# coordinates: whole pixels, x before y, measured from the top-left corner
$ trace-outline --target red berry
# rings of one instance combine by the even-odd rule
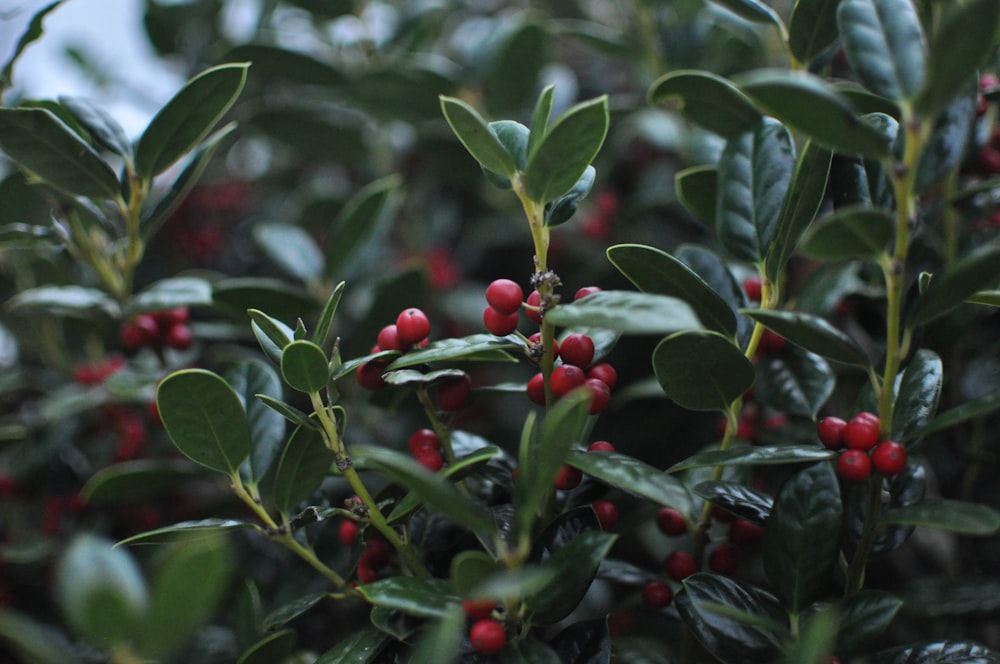
[[[500,314],[509,314],[516,313],[520,308],[523,298],[523,292],[520,286],[514,281],[507,279],[497,279],[490,283],[485,292],[487,303]]]
[[[391,549],[386,541],[379,539],[370,539],[365,542],[365,549],[361,558],[361,562],[368,565],[373,569],[378,569],[387,565],[390,559]]]
[[[401,312],[397,318],[396,323],[398,337],[403,344],[408,345],[414,345],[419,343],[429,336],[430,328],[430,323],[425,313],[421,310],[417,308],[408,308]]]
[[[879,441],[879,423],[868,418],[863,418],[855,417],[845,425],[842,434],[842,438],[844,445],[850,449],[866,451],[874,447]]]
[[[441,454],[438,450],[429,447],[425,447],[417,450],[414,455],[417,462],[432,472],[438,472],[443,466],[443,458]]]
[[[568,491],[576,488],[581,483],[583,472],[573,466],[563,465],[560,469],[556,477],[554,485],[557,490]]]
[[[984,170],[991,174],[1000,172],[1000,149],[989,146],[986,146],[981,152],[979,156],[980,163]]]
[[[761,300],[762,288],[762,283],[760,277],[756,275],[752,275],[743,281],[743,289],[748,299],[752,301],[758,302]]]
[[[860,482],[866,480],[870,475],[872,467],[872,463],[870,458],[866,452],[858,449],[848,449],[841,454],[837,461],[837,472],[841,477],[850,482]]]
[[[874,423],[876,425],[880,425],[880,420],[877,414],[867,411],[863,411],[854,416],[852,419],[860,421],[866,421]]]
[[[527,384],[526,390],[530,400],[538,405],[542,406],[546,405],[544,378],[543,374],[539,372],[532,377]]]
[[[598,363],[587,369],[586,374],[588,378],[597,378],[606,384],[608,388],[613,390],[617,382],[617,373],[613,366],[607,363]]]
[[[537,290],[536,290],[529,294],[526,300],[527,308],[526,306],[525,313],[529,320],[536,323],[541,323],[543,317],[539,308],[541,305],[541,297]]]
[[[676,509],[664,507],[659,510],[656,516],[656,522],[658,527],[665,535],[673,537],[687,533],[687,522],[684,516]]]
[[[528,340],[530,344],[541,345],[541,332],[536,332],[530,336]],[[553,338],[553,356],[554,358],[559,356],[560,347],[559,343],[557,339]]]
[[[134,350],[154,344],[159,340],[160,333],[159,326],[153,316],[148,314],[142,314],[137,316],[131,321],[124,324],[121,329],[121,340],[124,346],[130,350]]]
[[[565,395],[574,389],[584,384],[586,377],[582,369],[576,366],[568,364],[562,364],[554,369],[550,378],[550,385],[553,392],[556,396],[560,397]]]
[[[371,583],[378,580],[378,575],[371,567],[363,562],[360,562],[357,568],[357,573],[358,581],[363,585]]]
[[[835,450],[844,447],[843,432],[847,424],[843,419],[831,416],[821,419],[817,426],[817,434],[822,444],[828,449]]]
[[[716,573],[729,576],[733,574],[738,570],[740,561],[738,552],[736,548],[728,544],[720,544],[711,551],[708,558],[708,565],[711,570]]]
[[[579,300],[587,296],[602,290],[600,287],[594,286],[586,286],[588,287],[583,287],[577,290],[574,297],[574,301]]]
[[[398,327],[394,324],[390,324],[381,329],[377,336],[377,345],[380,350],[391,350],[403,352],[409,347],[403,344],[398,334]]]
[[[469,599],[461,601],[461,606],[468,618],[476,621],[489,618],[496,606],[496,600],[487,598],[485,599]]]
[[[756,544],[761,540],[764,530],[761,526],[745,519],[738,519],[731,524],[729,534],[730,542],[736,545],[743,546],[752,546]]]
[[[592,391],[592,399],[587,412],[592,415],[602,412],[607,406],[610,401],[610,388],[601,380],[594,378],[587,378],[583,384]]]
[[[483,313],[483,320],[485,328],[492,334],[496,336],[505,336],[514,332],[517,328],[519,320],[517,311],[509,314],[502,313],[491,307],[487,307]]]
[[[875,470],[884,476],[890,476],[895,475],[902,471],[905,467],[907,458],[905,448],[899,443],[892,441],[887,441],[877,445],[872,452],[871,457]]]
[[[408,440],[408,447],[411,453],[416,453],[419,449],[430,448],[436,450],[440,450],[441,443],[436,433],[430,429],[425,428],[412,433]]]
[[[190,347],[193,341],[193,335],[188,325],[184,324],[174,324],[167,330],[164,341],[168,347],[178,350],[184,350]]]
[[[729,523],[735,521],[737,517],[732,513],[717,505],[713,505],[711,512],[712,517],[717,521],[723,523]]]
[[[580,367],[586,367],[592,362],[595,352],[595,346],[593,340],[587,335],[580,333],[573,333],[566,336],[561,342],[559,354],[563,362]]]
[[[587,447],[588,451],[593,452],[615,452],[615,447],[610,443],[606,441],[596,441]]]
[[[187,324],[190,320],[190,314],[187,307],[180,306],[168,310],[152,313],[153,316],[162,329],[167,329],[172,326],[178,324]]]
[[[471,390],[471,380],[468,375],[463,375],[456,377],[447,379],[438,383],[435,395],[436,403],[441,410],[448,411],[456,411],[462,409],[467,403]]]
[[[476,652],[487,655],[494,654],[502,650],[506,641],[506,633],[502,624],[496,621],[488,619],[483,619],[474,623],[471,628],[469,633],[469,637],[472,647]]]
[[[669,605],[673,598],[673,592],[668,584],[661,582],[652,582],[645,585],[642,592],[643,602],[649,607],[658,609],[663,608]]]
[[[346,520],[340,523],[338,531],[338,540],[345,546],[352,547],[356,539],[359,528],[356,522],[351,520]]]
[[[617,522],[619,518],[619,512],[614,503],[606,500],[598,500],[591,504],[596,514],[600,523],[602,530],[610,530]]]
[[[356,380],[363,388],[371,390],[378,390],[384,388],[386,384],[382,377],[387,366],[385,362],[376,360],[367,362],[358,367],[355,373]]]
[[[769,329],[765,329],[760,340],[760,348],[763,353],[768,354],[779,352],[786,346],[787,342],[784,337]]]
[[[679,582],[692,575],[697,571],[697,565],[692,555],[688,551],[677,550],[668,555],[663,562],[664,569],[668,577],[673,580]]]

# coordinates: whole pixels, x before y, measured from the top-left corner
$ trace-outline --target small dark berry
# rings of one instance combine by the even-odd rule
[[[817,434],[822,444],[828,449],[835,450],[842,448],[844,446],[843,437],[843,432],[847,422],[840,418],[836,417],[826,417],[819,421],[817,428]]]
[[[586,374],[588,378],[597,378],[606,384],[609,388],[613,390],[617,382],[617,373],[613,366],[607,363],[598,363],[587,369]]]
[[[432,472],[438,472],[443,466],[443,457],[439,451],[430,447],[419,448],[414,454],[414,457],[418,463]]]
[[[693,574],[697,571],[697,565],[693,557],[689,552],[681,550],[677,550],[668,555],[663,562],[664,569],[668,577],[673,580],[678,582],[682,581]]]
[[[189,326],[185,324],[178,323],[173,325],[167,330],[164,341],[167,346],[176,350],[184,350],[190,347],[193,342],[193,335]]]
[[[596,513],[601,526],[602,530],[610,530],[617,522],[619,518],[619,512],[615,504],[606,500],[599,500],[592,503],[592,507]]]
[[[728,544],[720,544],[711,551],[708,558],[708,565],[711,570],[716,573],[728,576],[733,574],[738,570],[740,562],[739,554],[736,548]]]
[[[764,529],[760,525],[744,519],[738,519],[731,524],[729,534],[730,542],[736,545],[743,546],[753,546],[760,542],[763,535]]]
[[[609,405],[611,393],[610,388],[602,381],[595,378],[587,378],[583,384],[592,392],[592,398],[587,412],[592,415],[600,413]]]
[[[658,527],[665,535],[673,537],[687,533],[687,522],[683,515],[676,509],[664,507],[659,510],[656,516],[656,522]]]
[[[660,609],[669,605],[673,598],[673,592],[668,584],[661,582],[650,582],[644,586],[642,593],[643,601],[645,605],[656,609]]]
[[[355,373],[357,382],[364,388],[370,390],[378,390],[383,388],[387,385],[382,377],[388,364],[382,361],[373,360],[359,366]]]
[[[539,372],[532,377],[527,384],[526,390],[530,400],[536,404],[544,406],[546,404],[544,380],[543,374]]]
[[[560,469],[556,477],[554,485],[557,490],[568,491],[576,488],[582,480],[583,472],[573,466],[563,465]]]
[[[452,412],[462,409],[467,404],[471,389],[471,380],[468,375],[463,375],[458,377],[447,379],[438,383],[435,395],[435,399],[438,406],[441,410]]]
[[[440,450],[441,443],[439,438],[433,430],[425,428],[412,433],[408,440],[408,447],[411,453],[415,453],[420,449],[428,448],[436,450]]]
[[[595,286],[589,286],[578,289],[574,296],[574,301],[579,300],[587,296],[597,292],[601,292],[602,288]]]
[[[751,301],[758,302],[761,300],[762,290],[762,283],[760,277],[756,275],[752,275],[744,280],[742,285],[747,297]]]
[[[596,441],[589,445],[587,449],[591,452],[615,452],[616,448],[610,443],[606,441]]]
[[[476,621],[489,618],[496,606],[496,600],[487,598],[485,599],[469,599],[461,601],[461,607],[469,619]]]
[[[351,520],[346,520],[340,523],[338,531],[338,540],[345,546],[352,547],[356,539],[359,528],[356,522]]]
[[[380,350],[391,350],[403,352],[409,347],[404,345],[400,339],[398,334],[398,330],[396,324],[390,324],[381,329],[377,336],[377,344]]]

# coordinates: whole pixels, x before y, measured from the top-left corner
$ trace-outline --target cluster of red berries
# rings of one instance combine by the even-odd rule
[[[75,366],[73,373],[73,377],[76,382],[82,385],[89,386],[101,384],[112,375],[125,366],[125,359],[117,354],[94,362],[86,363],[81,363]]]
[[[148,347],[161,348],[166,347],[178,350],[188,349],[193,342],[193,335],[189,325],[190,315],[187,307],[177,307],[169,310],[139,314],[123,324],[120,330],[121,341],[126,350],[133,351]]]
[[[408,440],[408,447],[417,462],[432,472],[436,472],[443,467],[444,461],[440,450],[441,446],[440,439],[433,430],[425,428],[413,433]]]
[[[585,387],[591,392],[590,415],[602,412],[610,402],[611,392],[617,382],[617,373],[613,366],[605,362],[594,363],[595,345],[592,338],[582,333],[572,333],[565,336],[561,342],[554,341],[554,354],[561,362],[553,368],[549,381],[549,385],[553,395],[559,398],[580,387]],[[526,388],[529,399],[539,405],[546,405],[544,375],[539,371],[529,381]],[[540,342],[536,334],[528,340],[532,343]]]
[[[462,600],[461,606],[472,624],[469,630],[469,641],[474,651],[486,655],[492,655],[503,649],[507,638],[506,630],[503,624],[492,617],[497,605],[495,600],[487,598]]]
[[[431,327],[429,319],[421,309],[411,307],[400,312],[394,324],[387,325],[381,329],[377,336],[376,343],[371,350],[371,354],[387,351],[406,352],[414,347],[421,347],[427,344]],[[362,387],[371,390],[378,390],[386,386],[382,377],[389,362],[384,360],[372,360],[359,366],[355,373],[357,381]]]
[[[869,477],[873,469],[884,476],[892,476],[898,474],[905,468],[907,459],[904,446],[897,442],[891,441],[880,442],[880,421],[877,415],[867,412],[862,412],[848,421],[833,416],[824,418],[818,423],[817,433],[821,443],[830,450],[843,450],[837,460],[837,473],[848,482],[861,482]]]
[[[356,569],[358,581],[362,584],[367,584],[378,580],[378,571],[389,564],[391,556],[391,551],[388,543],[381,539],[373,538],[365,541],[365,547]],[[341,522],[338,531],[338,539],[345,546],[350,547],[354,545],[359,529],[358,523],[349,519]]]

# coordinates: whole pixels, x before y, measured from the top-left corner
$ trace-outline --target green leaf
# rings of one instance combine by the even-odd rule
[[[585,595],[598,571],[600,564],[608,554],[617,536],[613,534],[596,531],[586,531],[581,533],[564,546],[553,553],[540,567],[553,573],[552,581],[531,597],[524,599],[529,623],[536,625],[546,625],[556,623],[570,614],[579,604]]]
[[[607,249],[607,255],[612,264],[641,291],[675,297],[685,301],[692,307],[701,322],[711,329],[732,338],[736,333],[736,318],[730,306],[693,270],[673,256],[653,247],[633,244],[613,245]]]
[[[577,182],[568,192],[545,205],[544,214],[545,226],[554,227],[566,222],[575,214],[580,202],[591,190],[596,176],[596,169],[592,166],[588,166]]]
[[[555,85],[550,84],[543,89],[539,96],[533,111],[527,145],[526,154],[533,154],[544,137],[547,131],[553,103]]]
[[[493,531],[493,520],[488,511],[481,503],[461,493],[445,478],[414,463],[412,457],[386,449],[363,446],[356,446],[350,449],[350,457],[371,465],[394,481],[418,495],[429,507],[455,523],[476,531],[487,533]]]
[[[265,476],[280,452],[285,432],[285,421],[282,413],[272,408],[263,400],[268,394],[281,395],[281,379],[272,366],[262,361],[253,359],[240,362],[225,376],[244,404],[251,433],[252,449],[244,470],[250,482],[256,484]]]
[[[903,604],[902,600],[888,592],[878,590],[864,589],[854,595],[844,603],[840,617],[840,627],[837,637],[835,652],[848,653],[856,651],[866,643],[880,634],[887,628]],[[917,583],[923,579],[914,579]],[[918,607],[917,603],[911,606]]]
[[[20,37],[16,46],[0,73],[0,93],[11,87],[14,67],[18,59],[27,47],[42,36],[44,32],[43,23],[46,16],[60,5],[63,0],[58,0],[44,6],[33,15],[27,27]]]
[[[837,456],[836,452],[819,448],[813,445],[782,445],[778,446],[759,446],[735,447],[728,450],[711,450],[697,453],[671,466],[666,472],[672,474],[677,472],[694,468],[737,465],[735,466],[773,465],[795,463],[812,463],[818,461],[833,459]]]
[[[786,264],[794,252],[801,236],[815,217],[823,201],[832,162],[832,152],[809,141],[798,158],[790,187],[785,197],[771,243],[765,255],[765,273],[772,282],[777,282],[783,273]]]
[[[210,68],[193,78],[160,109],[145,129],[136,146],[135,163],[137,173],[144,178],[149,179],[164,171],[203,140],[232,105],[244,86],[249,63],[229,63]]]
[[[757,23],[771,23],[777,26],[783,26],[781,21],[776,12],[764,3],[757,0],[713,0],[718,4],[726,8],[744,19]]]
[[[334,318],[345,288],[345,282],[341,280],[333,290],[327,299],[311,336],[311,341],[316,344],[322,346],[328,337]]]
[[[255,335],[264,347],[264,340],[268,341],[280,352],[292,342],[294,333],[287,325],[256,309],[251,309],[247,312],[251,319]]]
[[[765,527],[762,548],[763,567],[771,584],[790,613],[798,613],[820,597],[830,582],[840,551],[840,540],[830,534],[840,532],[843,516],[838,480],[830,463],[816,463],[791,476],[782,486],[776,497]]]
[[[82,535],[75,538],[59,562],[56,572],[56,596],[70,626],[78,637],[97,647],[104,648],[126,644],[133,640],[149,609],[149,592],[139,567],[133,557],[123,550],[112,547],[111,543],[92,535]]]
[[[157,391],[157,404],[161,419],[168,434],[176,447],[191,460],[214,470],[233,475],[250,452],[250,429],[243,406],[236,392],[218,375],[202,369],[186,369],[171,374],[160,382]]]
[[[253,523],[229,519],[218,519],[213,518],[193,521],[186,521],[131,536],[118,542],[116,546],[139,544],[158,544],[190,540],[213,539],[229,531],[253,528]]]
[[[80,98],[62,96],[58,99],[60,104],[69,111],[75,121],[81,125],[90,135],[91,139],[100,147],[124,157],[131,157],[132,151],[132,144],[121,125],[106,111],[91,100]]]
[[[439,362],[472,361],[484,360],[493,361],[516,361],[506,351],[523,350],[524,344],[512,336],[500,338],[489,334],[476,334],[461,338],[449,338],[429,343],[425,348],[410,351],[399,356],[388,366],[388,370],[393,371],[409,367]]]
[[[439,382],[468,375],[462,369],[441,369],[424,373],[420,371],[404,369],[390,372],[385,375],[384,380],[389,384],[399,386],[429,386]]]
[[[360,586],[356,590],[373,606],[400,611],[408,615],[427,618],[440,618],[446,616],[450,605],[458,603],[459,598],[453,594],[448,582],[440,579],[397,576],[380,580]]]
[[[524,185],[527,193],[534,201],[543,204],[556,199],[572,189],[596,156],[605,138],[609,123],[607,100],[606,95],[596,99],[578,104],[572,107],[556,120],[534,152],[530,156],[524,175]]]
[[[498,32],[502,35],[500,42],[491,49],[488,65],[481,79],[484,89],[490,91],[485,100],[492,112],[501,113],[515,112],[528,104],[536,91],[540,72],[548,60],[552,40],[547,31],[547,24],[533,20],[524,14],[525,18],[517,21],[515,25],[505,22],[511,29],[505,30],[503,26]]]
[[[784,70],[758,70],[742,76],[737,82],[747,95],[753,99],[766,111],[788,126],[801,132],[820,145],[835,151],[849,154],[856,153],[879,160],[888,155],[889,147],[881,132],[866,123],[862,123],[846,97],[819,77],[803,72],[791,72]]]
[[[662,340],[654,350],[652,359],[654,372],[660,385],[669,398],[682,407],[692,410],[716,410],[725,412],[733,401],[753,385],[755,378],[754,367],[732,341],[715,332],[705,331],[700,332],[686,331],[674,334]]]
[[[923,576],[912,580],[907,585],[904,597],[904,603],[907,608],[907,613],[921,617],[934,619],[954,617],[963,618],[993,617],[1000,613],[1000,579],[973,574],[968,576]]]
[[[931,349],[919,349],[907,365],[903,373],[899,387],[893,414],[893,426],[892,439],[897,441],[909,439],[913,432],[926,426],[931,420],[936,412],[943,384],[943,364],[941,358]]]
[[[274,504],[281,513],[287,515],[300,503],[314,493],[327,475],[334,460],[333,454],[325,445],[322,435],[314,428],[298,427],[289,438],[278,462],[272,491]]]
[[[834,373],[829,364],[818,355],[794,347],[777,354],[766,356],[759,361],[757,367],[757,379],[754,387],[756,396],[762,403],[776,409],[815,420],[819,411],[833,393],[836,380]]]
[[[485,552],[474,550],[465,550],[454,557],[451,562],[450,571],[450,577],[453,589],[463,598],[493,597],[488,595],[472,594],[473,589],[485,579],[496,573],[504,571],[502,566],[491,556]]]
[[[522,171],[527,165],[529,147],[532,143],[532,136],[529,129],[519,122],[507,120],[490,122],[488,128],[513,160],[517,170]],[[503,190],[508,190],[512,188],[513,184],[510,178],[485,168],[482,168],[484,174],[493,185]],[[535,143],[541,140],[542,136],[537,136]]]
[[[302,106],[286,103],[279,106],[256,109],[246,122],[247,129],[253,133],[259,133],[271,141],[279,143],[294,153],[297,157],[324,163],[368,159],[367,146],[363,137],[364,131],[361,118],[344,109],[323,108],[316,105]]]
[[[938,115],[965,89],[974,85],[976,69],[981,66],[996,43],[997,27],[1000,22],[1000,5],[992,0],[970,0],[949,6],[931,40],[927,62],[927,71],[923,86],[915,102],[915,110],[922,116],[929,119]]]
[[[922,86],[927,62],[927,50],[926,41],[916,8],[911,0],[843,0],[837,10],[836,17],[846,56],[854,71],[865,87],[880,96],[897,101],[912,98]]]
[[[772,118],[764,118],[757,128],[729,140],[720,158],[718,169],[718,196],[715,217],[716,231],[724,247],[736,257],[751,262],[760,262],[767,254],[776,229],[783,201],[792,179],[795,160],[795,152],[791,137],[786,128]]]
[[[410,664],[438,664],[455,661],[459,654],[465,633],[466,615],[459,606],[453,606],[444,617],[436,624],[430,627],[415,645],[409,660]]]
[[[92,288],[67,285],[65,286],[43,286],[30,289],[21,292],[9,300],[7,306],[11,309],[25,307],[42,309],[46,314],[54,316],[81,316],[97,310],[114,317],[119,316],[119,307],[115,300],[102,291]]]
[[[964,300],[968,303],[985,305],[987,306],[1000,307],[1000,290],[984,290],[976,293]]]
[[[292,223],[278,222],[266,222],[254,226],[253,235],[259,248],[267,255],[269,259],[288,275],[304,282],[310,282],[320,277],[324,268],[323,255],[316,241],[308,231]]]
[[[75,649],[68,641],[64,633],[34,620],[23,614],[9,609],[0,609],[0,641],[18,657],[18,661],[30,662],[34,664],[81,664],[82,660],[78,656]]]
[[[880,524],[898,524],[927,527],[965,535],[982,536],[991,536],[1000,532],[1000,513],[986,505],[947,499],[925,500],[912,505],[890,509],[884,512],[879,520]]]
[[[593,619],[577,622],[565,628],[554,638],[550,644],[557,652],[560,662],[572,662],[581,664],[591,662],[595,664],[611,662],[612,642],[607,619],[601,617]],[[624,659],[619,661],[636,661]]]
[[[622,291],[607,290],[594,293],[583,299],[555,307],[545,314],[547,321],[562,327],[592,327],[612,330],[625,334],[660,334],[688,330],[700,330],[702,326],[692,308],[686,303],[676,298],[660,295]]]
[[[193,277],[174,277],[163,279],[155,282],[133,297],[128,303],[123,312],[125,316],[131,316],[139,313],[163,311],[179,307],[188,307],[207,306],[212,304],[212,285],[204,279]]]
[[[915,193],[922,193],[943,182],[960,164],[966,152],[975,118],[976,95],[970,94],[960,97],[946,107],[937,119],[930,136],[923,145],[918,164],[914,189]]]
[[[92,475],[82,490],[82,494],[86,499],[88,505],[96,506],[122,504],[133,504],[162,496],[166,491],[183,485],[202,476],[204,471],[184,461],[143,459],[115,464],[101,469]]]
[[[294,649],[297,641],[297,632],[292,629],[284,629],[265,636],[242,653],[237,661],[237,664],[271,664],[280,661]]]
[[[793,5],[788,27],[788,46],[791,53],[799,62],[808,64],[829,49],[839,38],[836,23],[836,10],[841,0],[807,0],[797,2]]]
[[[361,249],[371,240],[382,221],[393,210],[394,193],[403,182],[399,175],[390,175],[371,182],[363,187],[346,202],[334,221],[325,260],[324,274],[329,278],[333,278],[344,272],[351,262],[356,259]]]
[[[280,606],[269,613],[263,620],[261,624],[261,629],[266,632],[279,627],[283,627],[293,620],[307,612],[330,595],[325,593],[314,593],[296,599]]]
[[[873,259],[883,254],[894,236],[895,226],[894,221],[885,211],[871,207],[850,206],[841,208],[834,213],[824,217],[815,224],[802,242],[801,252],[811,258],[831,261],[851,259]]]
[[[1000,389],[980,397],[966,402],[939,415],[925,425],[911,432],[904,440],[915,440],[930,434],[947,429],[967,421],[987,415],[1000,409]]]
[[[690,514],[692,503],[691,497],[682,483],[658,468],[630,456],[618,453],[602,453],[598,454],[576,450],[572,450],[566,460],[568,464],[581,470],[588,476],[608,486],[664,507],[671,507],[685,514]]]
[[[332,648],[319,657],[313,664],[374,664],[390,641],[390,636],[373,627],[368,627],[352,631],[347,635]]]
[[[152,585],[152,599],[147,620],[143,622],[139,649],[144,657],[162,661],[186,642],[194,630],[209,619],[226,591],[232,566],[225,540],[215,538],[187,541],[173,545],[159,564]]]
[[[452,130],[468,151],[484,169],[512,178],[517,174],[517,167],[512,157],[489,128],[486,122],[473,107],[456,98],[442,96],[440,99],[442,111]]]
[[[773,504],[773,500],[771,496],[748,487],[738,482],[728,481],[709,481],[700,482],[691,489],[695,494],[737,516],[761,525],[765,523],[771,511]]]
[[[718,196],[718,168],[714,165],[704,165],[691,167],[677,172],[675,176],[675,187],[679,201],[693,215],[707,224],[716,226],[716,203]]]
[[[853,339],[820,317],[809,314],[789,311],[767,310],[752,310],[746,309],[741,312],[764,325],[797,346],[828,359],[835,361],[867,368],[872,363],[865,350]]]
[[[311,394],[318,393],[326,387],[329,377],[329,362],[323,350],[313,342],[304,339],[300,339],[291,342],[283,348],[281,358],[281,369],[282,377],[287,384],[295,390]]]
[[[980,290],[995,285],[1000,278],[1000,244],[992,243],[974,249],[947,267],[940,273],[935,275],[930,284],[921,294],[915,305],[906,317],[906,327],[913,328],[925,324],[949,312],[970,296]]]
[[[277,78],[298,84],[332,87],[340,87],[347,82],[346,76],[340,70],[305,53],[260,43],[250,43],[240,45],[226,54],[224,59],[233,62],[252,62],[254,80]]]
[[[669,102],[676,99],[682,114],[693,123],[726,138],[732,138],[747,131],[752,131],[761,119],[761,113],[747,96],[728,80],[710,72],[698,70],[677,70],[661,76],[649,87],[648,100],[650,104]]]
[[[50,111],[40,108],[0,108],[0,147],[8,157],[44,181],[72,195],[103,199],[114,198],[121,195],[118,179],[111,167],[85,142]]]
[[[824,605],[818,610],[812,613],[804,623],[796,639],[785,651],[783,660],[784,664],[799,664],[803,662],[821,662],[830,657],[834,647],[838,628],[838,616],[835,607],[828,605]]]
[[[879,664],[992,664],[1000,659],[1000,653],[974,642],[954,641],[941,641],[930,643],[921,643],[903,646],[881,651],[875,654],[876,660]]]

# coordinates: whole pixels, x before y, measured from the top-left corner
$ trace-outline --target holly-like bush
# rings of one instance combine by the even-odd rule
[[[0,76],[0,141],[6,175],[0,185],[0,262],[6,303],[0,323],[0,440],[0,659],[29,662],[660,662],[1000,662],[996,432],[1000,423],[1000,145],[997,116],[1000,8],[995,0],[798,0],[792,8],[759,0],[662,3],[544,3],[532,10],[418,4],[264,2],[253,37],[234,44],[220,2],[146,6],[145,25],[154,48],[193,75],[134,138],[97,101],[18,99],[15,64],[59,2],[37,13]]]

